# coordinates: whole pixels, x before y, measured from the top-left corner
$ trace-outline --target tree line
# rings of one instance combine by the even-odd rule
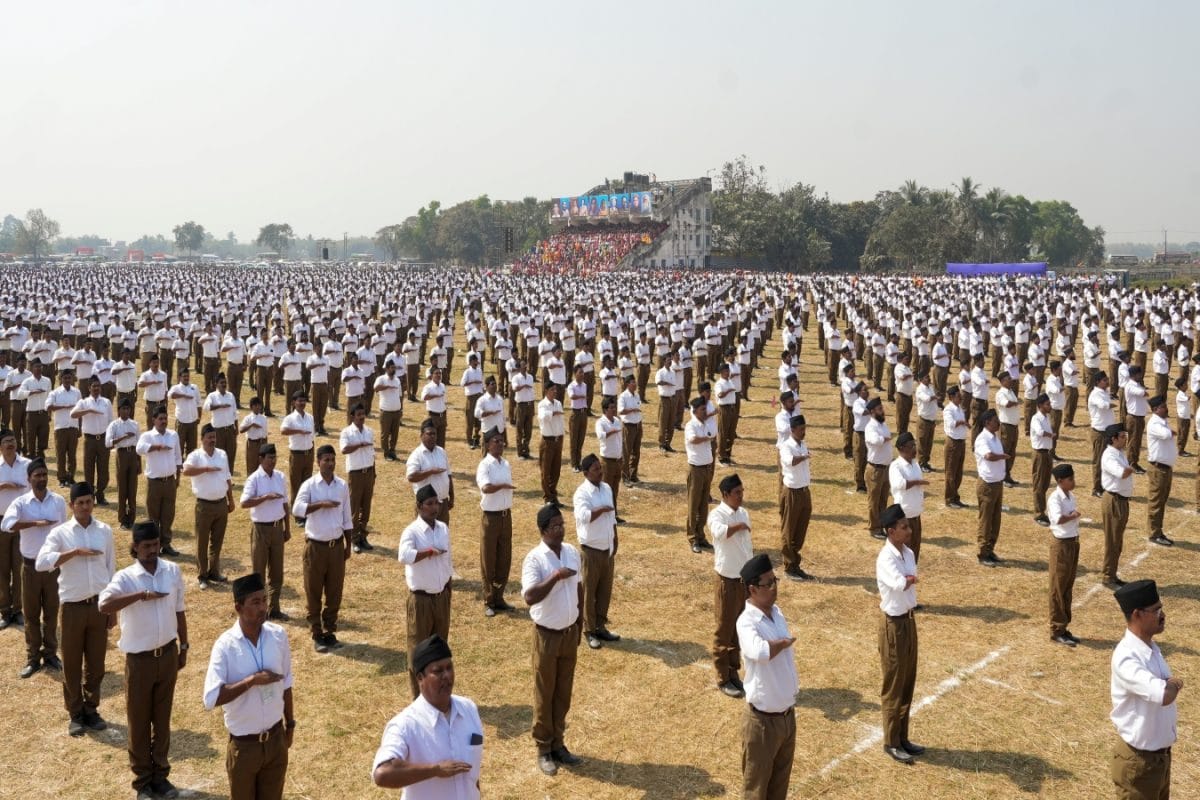
[[[967,176],[951,189],[937,191],[911,180],[894,190],[880,190],[872,200],[836,203],[802,182],[775,192],[770,188],[765,167],[753,165],[744,155],[722,165],[713,199],[715,249],[739,260],[754,259],[775,268],[795,270],[940,270],[946,262],[1006,262],[1045,260],[1055,267],[1100,266],[1104,257],[1104,229],[1087,226],[1071,203],[1058,200],[1032,200],[997,187],[986,189]]]

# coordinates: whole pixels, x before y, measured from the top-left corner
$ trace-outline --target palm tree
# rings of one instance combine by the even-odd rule
[[[905,202],[910,205],[923,205],[928,198],[929,192],[927,188],[920,185],[914,180],[911,179],[904,182],[899,189],[899,193]]]

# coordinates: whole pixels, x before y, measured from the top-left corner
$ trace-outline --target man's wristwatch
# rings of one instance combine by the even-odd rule
[[[287,730],[291,730],[295,728],[297,723],[295,719],[293,719],[285,722],[285,727]]]
[[[179,651],[185,653],[190,649],[190,643],[184,642],[179,644]]]

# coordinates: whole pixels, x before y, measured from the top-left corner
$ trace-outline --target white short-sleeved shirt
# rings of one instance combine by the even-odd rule
[[[581,564],[578,552],[573,546],[565,542],[561,545],[561,551],[558,556],[543,541],[527,554],[523,562],[521,585],[523,593],[547,579],[551,573],[563,566],[575,570],[575,574],[567,579],[558,581],[544,599],[530,607],[530,617],[536,625],[556,630],[564,630],[575,623],[579,615],[579,589]]]
[[[184,467],[217,467],[219,471],[189,476],[193,493],[197,498],[208,500],[221,500],[225,498],[229,489],[231,474],[228,457],[224,450],[216,448],[210,457],[202,448],[198,448],[189,454],[184,463]]]
[[[1077,508],[1076,497],[1066,494],[1061,488],[1057,488],[1048,496],[1046,514],[1051,524],[1050,529],[1052,534],[1055,538],[1062,539],[1079,538],[1079,517],[1065,522],[1059,522],[1063,516],[1075,512]]]
[[[924,487],[919,485],[908,488],[908,481],[918,481],[924,479],[923,471],[915,459],[910,462],[901,457],[897,457],[889,466],[889,483],[891,496],[894,502],[900,505],[906,517],[910,519],[920,516],[923,510],[924,502]]]
[[[747,602],[736,623],[739,645],[745,665],[745,694],[748,703],[760,711],[768,713],[780,713],[794,706],[798,683],[793,647],[789,647],[770,657],[769,640],[790,638],[790,631],[778,606],[772,606],[771,616],[764,615],[761,610]]]
[[[147,591],[167,593],[167,597],[138,601],[117,612],[121,632],[117,644],[122,653],[138,653],[155,650],[176,640],[178,633],[177,613],[185,611],[184,590],[182,574],[177,564],[159,557],[154,573],[148,572],[138,560],[116,573],[100,595],[101,605],[111,598]]]
[[[1133,748],[1141,750],[1159,750],[1173,745],[1177,738],[1177,703],[1162,705],[1167,680],[1172,675],[1157,644],[1147,644],[1128,630],[1114,649],[1111,661],[1110,691],[1113,707],[1110,716],[1121,738]]]
[[[1004,455],[1003,444],[998,434],[985,429],[980,432],[975,441],[973,451],[975,456],[978,475],[981,480],[987,483],[995,483],[1003,480],[1006,472],[1004,460],[989,460],[985,457],[990,453]]]
[[[884,543],[876,561],[876,577],[881,599],[880,608],[884,613],[893,616],[900,616],[913,609],[917,604],[915,583],[909,585],[906,579],[908,575],[917,576],[917,567],[914,552],[905,544],[899,550],[889,541]]]
[[[415,763],[435,763],[446,760],[462,761],[471,765],[470,771],[447,778],[433,778],[404,787],[401,797],[405,800],[478,800],[483,743],[483,728],[475,703],[464,697],[452,694],[450,714],[443,714],[420,696],[386,724],[380,746],[373,760],[372,773],[380,765],[394,759]]]
[[[290,647],[285,629],[271,622],[263,623],[256,647],[245,636],[238,621],[232,627],[223,632],[214,643],[204,683],[203,702],[207,710],[214,709],[221,686],[238,682],[264,669],[284,676],[280,682],[253,687],[234,700],[222,706],[225,724],[230,734],[235,736],[257,734],[268,730],[282,720],[284,712],[284,692],[293,686]]]
[[[480,506],[483,511],[500,511],[512,508],[513,489],[501,489],[491,493],[483,493],[483,486],[504,484],[513,485],[511,466],[504,458],[497,459],[489,453],[481,461],[477,468],[476,475],[476,483],[481,492]]]
[[[398,550],[398,560],[405,565],[406,582],[410,590],[436,594],[445,589],[453,574],[448,526],[436,518],[431,526],[418,517],[404,529],[401,535]],[[434,547],[444,553],[417,561],[417,556],[420,552]]]

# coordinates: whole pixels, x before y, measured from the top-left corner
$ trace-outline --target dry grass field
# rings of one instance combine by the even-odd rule
[[[1014,475],[1023,485],[1005,492],[1007,511],[997,550],[1008,562],[994,571],[975,563],[974,465],[969,456],[962,494],[971,511],[943,509],[940,427],[924,528],[918,624],[921,646],[912,737],[930,749],[912,768],[895,764],[879,749],[878,617],[873,568],[880,544],[865,531],[865,496],[852,494],[851,464],[841,458],[835,391],[826,384],[811,330],[805,342],[801,383],[813,463],[815,512],[804,553],[812,584],[782,583],[778,600],[796,636],[798,738],[790,794],[807,798],[1095,798],[1112,796],[1106,763],[1115,734],[1109,720],[1109,656],[1124,627],[1116,603],[1096,580],[1100,555],[1099,502],[1082,491],[1083,535],[1073,630],[1085,643],[1072,651],[1049,642],[1047,619],[1047,531],[1032,522],[1028,446],[1023,439]],[[451,528],[456,569],[451,636],[457,667],[457,691],[478,702],[485,728],[482,792],[488,798],[678,798],[740,796],[741,703],[717,692],[709,656],[713,626],[711,554],[692,555],[683,536],[685,456],[660,454],[653,445],[654,409],[649,408],[641,487],[620,491],[623,516],[611,626],[624,640],[598,651],[581,648],[566,744],[587,762],[552,779],[537,771],[531,728],[530,620],[524,610],[486,620],[478,597],[478,495],[472,478],[480,455],[462,442],[461,402],[456,391],[448,447],[458,492]],[[299,540],[289,544],[283,600],[294,656],[297,731],[287,780],[286,797],[347,800],[384,795],[369,780],[371,761],[385,722],[409,701],[405,672],[403,572],[395,557],[399,533],[414,516],[413,495],[399,465],[381,459],[372,523],[376,550],[351,559],[339,634],[347,646],[329,655],[314,654],[304,621]],[[70,739],[56,672],[17,680],[24,654],[21,632],[0,631],[0,798],[112,798],[132,796],[124,742],[123,659],[111,635],[101,709],[110,730]],[[185,573],[192,652],[176,691],[171,779],[192,798],[226,797],[225,732],[219,712],[205,713],[201,703],[203,676],[212,642],[234,619],[229,589],[196,589],[191,492],[181,489],[176,541]],[[1200,672],[1200,527],[1193,513],[1196,459],[1185,459],[1178,470],[1166,528],[1176,547],[1158,548],[1146,542],[1145,478],[1138,479],[1120,574],[1158,579],[1168,617],[1161,643],[1172,669],[1190,683]],[[756,549],[778,554],[773,406],[778,348],[772,343],[755,376],[734,457],[745,484]],[[521,557],[538,542],[534,514],[540,503],[536,462],[518,461],[510,449],[519,492],[514,514],[513,604]],[[1175,797],[1200,797],[1200,768],[1192,738],[1196,707],[1190,687],[1181,694],[1180,740],[1174,752]],[[223,571],[233,577],[249,570],[247,513],[239,510],[230,521]],[[1069,430],[1059,452],[1084,469],[1090,454],[1083,429]],[[402,457],[416,442],[417,409],[407,408],[401,440]],[[567,502],[581,478],[567,467],[560,485]],[[128,564],[128,533],[117,528],[119,566]]]

